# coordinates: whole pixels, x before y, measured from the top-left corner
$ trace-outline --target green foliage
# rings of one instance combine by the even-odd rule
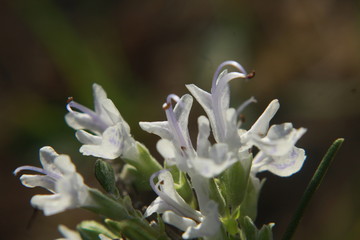
[[[84,221],[77,225],[77,229],[81,236],[83,240],[99,240],[99,234],[102,234],[112,239],[119,238],[120,238],[120,235],[116,235],[111,231],[103,225],[95,221]]]
[[[113,196],[116,199],[120,198],[120,194],[117,188],[116,184],[116,180],[114,171],[110,163],[109,163],[104,160],[98,159],[95,164],[95,176],[99,182],[106,192]]]

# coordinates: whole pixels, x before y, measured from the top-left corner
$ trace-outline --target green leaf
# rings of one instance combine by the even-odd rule
[[[111,194],[115,199],[119,199],[120,198],[120,194],[116,185],[116,180],[114,171],[110,163],[100,159],[98,159],[95,164],[95,175],[100,184],[104,189],[107,193]]]
[[[105,195],[96,189],[90,188],[89,189],[89,193],[90,203],[89,205],[84,207],[84,208],[101,215],[103,216],[117,220],[121,220],[128,219],[132,218],[127,209],[123,204]]]
[[[235,163],[222,174],[220,178],[224,190],[223,195],[227,202],[227,205],[234,209],[240,205],[244,199],[247,190],[252,158],[243,159],[243,161],[239,161]]]
[[[99,234],[103,234],[108,237],[113,239],[121,237],[120,235],[118,236],[116,235],[108,229],[103,225],[95,221],[84,221],[77,225],[77,229],[79,232],[83,240],[99,240]]]
[[[118,232],[125,236],[127,239],[136,240],[164,240],[168,239],[166,235],[164,233],[160,233],[139,219],[131,219],[120,221],[115,221],[108,219],[105,220],[106,224],[114,231]]]
[[[138,191],[146,191],[151,190],[150,183],[149,185],[149,180],[152,174],[162,169],[162,167],[150,153],[146,147],[142,144],[136,141],[137,151],[138,149],[136,159],[124,159],[125,162],[134,167],[135,167],[136,171],[129,172],[135,180],[133,182],[135,186]]]
[[[318,188],[327,171],[335,157],[336,154],[344,141],[343,137],[339,139],[335,140],[326,153],[319,165],[311,180],[306,189],[300,201],[300,203],[294,214],[292,219],[288,226],[288,227],[282,239],[285,240],[290,240],[295,232],[298,225],[302,217],[307,206],[315,192]]]
[[[242,203],[241,204],[240,209],[241,217],[249,216],[251,219],[255,219],[257,214],[258,201],[260,190],[265,180],[260,181],[258,178],[254,177],[250,177],[248,186],[245,197]]]

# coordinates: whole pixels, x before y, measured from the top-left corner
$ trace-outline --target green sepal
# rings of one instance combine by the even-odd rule
[[[127,195],[123,197],[123,201],[122,201],[124,205],[129,212],[131,216],[142,218],[143,216],[143,215],[140,211],[135,209],[132,204],[132,200],[131,200],[130,196]]]
[[[240,215],[240,207],[239,205],[230,215],[229,210],[230,209],[226,209],[226,217],[221,218],[221,220],[225,228],[229,234],[234,235],[238,234],[240,232],[239,225],[237,220],[239,219]]]
[[[120,235],[116,235],[108,229],[103,225],[95,221],[82,221],[81,223],[76,226],[77,230],[80,234],[82,239],[85,240],[99,240],[99,234],[102,234],[112,239],[118,238],[122,237]]]
[[[225,216],[225,210],[226,202],[224,197],[220,188],[221,184],[219,180],[220,179],[212,178],[210,179],[209,180],[209,186],[210,198],[215,201],[216,201],[218,205],[218,209],[220,216]]]
[[[110,163],[100,159],[98,159],[95,163],[95,175],[98,181],[107,193],[111,194],[115,199],[119,199],[120,198],[120,194],[118,189],[116,185],[116,180],[114,171]]]
[[[90,188],[89,187],[89,192],[88,192],[90,200],[90,205],[89,203],[86,207],[85,205],[84,208],[89,210],[100,215],[117,220],[122,220],[131,218],[131,217],[126,207],[121,203],[105,195],[96,189]]]
[[[133,157],[136,159],[124,159],[125,162],[134,167],[135,167],[136,171],[130,171],[128,172],[131,178],[135,179],[133,182],[135,186],[138,191],[146,191],[151,190],[150,183],[149,185],[149,180],[152,174],[162,169],[162,167],[150,153],[148,149],[142,144],[138,142],[136,142],[136,146],[137,150],[136,156]]]
[[[255,225],[251,219],[250,217],[246,216],[240,220],[241,226],[241,231],[242,229],[241,236],[242,234],[242,239],[251,240],[257,240],[257,231],[258,231]]]
[[[164,234],[166,233],[160,233],[143,221],[137,218],[132,218],[134,219],[130,219],[121,221],[115,221],[110,219],[106,219],[105,221],[108,227],[114,231],[115,232],[121,233],[121,235],[124,235],[127,239],[134,240],[166,240],[169,238]]]
[[[262,225],[264,226],[259,230],[258,234],[258,238],[256,239],[261,240],[273,240],[273,238],[272,227],[276,224],[272,223],[270,223],[266,225]]]
[[[271,240],[273,239],[272,228],[274,225],[274,223],[270,223],[266,225],[263,225],[261,229],[259,231],[257,228],[250,217],[247,216],[240,220],[241,224],[241,239],[248,240]]]
[[[248,187],[246,191],[246,194],[242,203],[241,204],[240,209],[241,217],[243,217],[247,216],[254,220],[255,220],[257,214],[258,200],[260,191],[265,181],[265,179],[264,179],[260,181],[258,178],[254,177],[250,177],[249,180]]]
[[[228,206],[233,209],[237,208],[243,201],[246,194],[247,190],[252,158],[250,155],[248,158],[245,158],[240,161],[238,161],[226,170],[224,172],[220,177],[221,182],[223,191],[223,195],[226,201]]]

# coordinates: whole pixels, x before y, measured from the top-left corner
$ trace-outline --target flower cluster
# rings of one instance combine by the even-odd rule
[[[43,169],[29,166],[18,167],[14,174],[27,170],[38,172],[40,175],[23,174],[20,179],[23,184],[28,187],[40,186],[49,190],[53,195],[36,195],[30,200],[33,206],[44,211],[45,215],[52,215],[68,209],[81,207],[95,212],[107,218],[104,224],[88,221],[81,223],[75,232],[61,225],[59,229],[66,239],[111,239],[125,237],[129,239],[169,239],[173,234],[164,223],[171,225],[180,230],[182,239],[249,239],[250,235],[260,239],[272,239],[271,229],[273,224],[264,225],[259,231],[253,223],[257,213],[257,200],[262,183],[257,176],[257,172],[268,171],[281,177],[289,176],[300,170],[306,157],[303,149],[295,147],[296,142],[307,130],[303,128],[295,129],[291,123],[284,123],[270,126],[270,121],[279,109],[279,100],[273,100],[248,131],[241,128],[242,120],[238,116],[250,104],[257,101],[252,97],[237,108],[230,107],[230,94],[229,81],[236,79],[251,79],[255,73],[248,74],[240,64],[234,61],[226,61],[219,66],[214,75],[210,92],[205,91],[193,84],[185,85],[192,95],[186,94],[180,97],[174,94],[169,95],[162,107],[166,115],[166,121],[150,122],[140,122],[140,126],[144,131],[158,135],[160,139],[155,146],[165,161],[163,167],[153,158],[145,146],[134,139],[130,132],[130,128],[100,85],[93,84],[95,109],[91,110],[70,98],[67,106],[68,112],[65,117],[66,123],[76,131],[75,137],[83,144],[80,148],[81,154],[98,158],[95,168],[96,176],[107,195],[84,184],[83,179],[67,155],[58,154],[50,147],[45,147],[40,150],[40,159]],[[159,196],[149,205],[144,213],[134,209],[125,188],[119,191],[118,186],[128,184],[128,188],[134,188],[142,194],[151,189]],[[188,127],[188,121],[194,97],[208,115],[198,117],[198,130],[196,144],[191,140]],[[115,162],[123,164],[120,172],[115,172],[112,167]],[[146,220],[156,213],[161,217],[150,223]],[[228,72],[224,67],[230,67],[236,70]],[[253,148],[258,148],[257,154],[253,156]]]

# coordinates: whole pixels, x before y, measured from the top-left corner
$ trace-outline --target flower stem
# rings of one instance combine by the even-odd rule
[[[340,139],[335,140],[326,153],[319,165],[311,180],[306,189],[303,195],[299,205],[291,221],[288,226],[286,231],[282,239],[283,240],[290,240],[294,234],[299,223],[310,200],[315,192],[319,186],[329,167],[335,156],[337,152],[341,146],[344,140],[343,138],[338,138]]]

